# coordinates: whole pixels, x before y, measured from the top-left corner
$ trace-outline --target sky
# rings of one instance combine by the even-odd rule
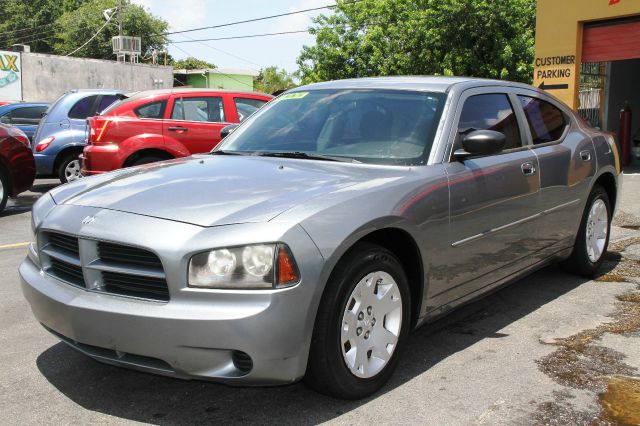
[[[255,70],[274,65],[294,73],[298,68],[296,60],[304,45],[313,45],[315,39],[308,33],[295,34],[234,40],[209,41],[200,43],[192,42],[169,45],[169,52],[176,60],[191,56],[211,62],[222,68],[239,68]],[[334,0],[156,0],[132,0],[132,2],[146,7],[151,13],[164,19],[169,23],[170,31],[175,31],[238,21],[334,4]],[[183,41],[193,39],[213,38],[265,33],[303,30],[312,25],[311,18],[321,13],[331,13],[331,9],[318,11],[216,29],[204,30],[169,36],[171,41]]]

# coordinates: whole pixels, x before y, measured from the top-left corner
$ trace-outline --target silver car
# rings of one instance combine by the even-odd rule
[[[102,362],[180,378],[198,378],[240,385],[287,384],[302,378],[315,389],[341,398],[360,398],[379,390],[397,366],[409,332],[425,323],[548,264],[561,261],[578,274],[592,277],[602,262],[618,192],[620,168],[614,138],[588,127],[569,108],[544,92],[523,84],[464,78],[400,77],[336,81],[303,86],[281,95],[238,127],[212,153],[122,170],[61,186],[44,195],[33,208],[34,241],[20,269],[23,291],[39,323],[70,346]]]

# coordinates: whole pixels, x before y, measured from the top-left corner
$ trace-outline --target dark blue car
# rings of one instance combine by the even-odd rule
[[[24,132],[28,137],[30,141],[32,141],[40,120],[44,115],[50,103],[25,103],[21,102],[19,103],[9,104],[0,106],[0,123],[15,126]]]

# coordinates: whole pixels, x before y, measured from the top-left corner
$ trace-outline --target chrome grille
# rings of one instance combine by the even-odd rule
[[[159,258],[153,253],[144,249],[107,242],[84,239],[56,232],[47,231],[40,234],[40,254],[45,272],[67,283],[93,291],[165,302],[169,300],[169,292],[163,267]]]

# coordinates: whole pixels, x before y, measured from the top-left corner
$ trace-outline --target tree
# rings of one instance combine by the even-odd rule
[[[119,0],[91,0],[84,3],[74,10],[65,12],[60,18],[53,49],[56,54],[66,55],[79,47],[93,36],[106,23],[102,12],[107,9],[113,9],[112,14],[119,5]],[[164,34],[167,30],[169,24],[162,19],[153,15],[141,6],[133,4],[128,0],[123,0],[122,21],[123,35],[142,37],[142,57],[148,61],[153,50],[163,50],[167,40]],[[115,15],[111,20],[90,43],[72,55],[100,59],[115,59],[113,52],[111,39],[118,34],[118,19]]]
[[[53,43],[60,24],[56,22],[65,12],[72,11],[89,0],[32,0],[28,1],[22,0],[3,0],[0,9],[0,47],[8,48],[13,44],[29,44],[34,52],[53,53]]]
[[[526,82],[531,82],[534,52],[535,0],[362,0],[353,4],[343,0],[337,0],[337,7],[332,15],[320,15],[314,19],[314,27],[311,32],[316,38],[315,46],[305,46],[297,60],[304,83],[334,79],[382,75],[455,75],[505,79]]]
[[[188,70],[199,69],[212,69],[216,68],[216,65],[203,60],[192,57],[186,57],[188,58],[177,60],[172,60],[170,64],[172,65],[174,69],[184,69]]]
[[[277,91],[286,90],[296,86],[293,75],[288,73],[285,69],[280,69],[276,66],[269,66],[261,70],[254,84],[255,90],[265,93],[273,93]]]

